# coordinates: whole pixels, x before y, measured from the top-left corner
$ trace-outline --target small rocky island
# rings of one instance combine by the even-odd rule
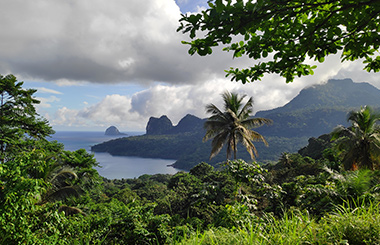
[[[125,135],[127,134],[122,133],[114,126],[110,126],[110,127],[106,129],[105,134],[105,135],[110,136]]]

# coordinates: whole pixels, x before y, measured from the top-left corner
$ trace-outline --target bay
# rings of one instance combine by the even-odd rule
[[[179,170],[169,166],[175,162],[175,160],[169,159],[158,159],[122,156],[113,156],[108,153],[93,153],[95,158],[101,167],[96,168],[101,176],[111,179],[121,179],[136,178],[142,175],[147,174],[153,175],[154,174],[174,174],[179,171]],[[91,146],[120,137],[125,137],[138,135],[142,135],[142,132],[127,132],[126,135],[110,136],[105,135],[104,132],[93,132],[85,131],[87,132],[69,131],[58,131],[48,140],[55,140],[64,145],[65,150],[74,151],[82,148],[91,153]]]

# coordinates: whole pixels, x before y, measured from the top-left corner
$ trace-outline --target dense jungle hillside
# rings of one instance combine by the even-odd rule
[[[269,147],[260,142],[255,143],[259,153],[257,160],[261,162],[277,161],[283,152],[296,152],[307,144],[309,138],[314,137],[331,132],[338,125],[347,125],[346,116],[349,111],[358,109],[363,105],[370,105],[375,108],[380,107],[380,90],[367,83],[354,83],[351,79],[331,80],[324,84],[311,86],[302,90],[297,96],[284,106],[271,110],[258,112],[255,116],[268,118],[273,120],[273,124],[255,129],[267,139]],[[189,170],[200,162],[204,161],[214,165],[225,160],[224,150],[209,162],[209,155],[211,148],[211,142],[201,142],[205,132],[203,125],[206,119],[201,119],[191,115],[186,115],[175,127],[167,116],[157,118],[151,117],[146,127],[146,134],[141,136],[125,137],[93,146],[91,151],[98,152],[107,152],[113,155],[171,159],[176,159],[174,166],[180,169]],[[244,149],[238,148],[238,158],[249,161],[250,157]]]

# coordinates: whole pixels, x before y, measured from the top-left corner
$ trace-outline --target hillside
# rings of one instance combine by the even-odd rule
[[[285,106],[271,110],[258,112],[255,117],[264,117],[272,119],[274,123],[270,126],[263,126],[255,130],[264,135],[269,143],[269,147],[265,147],[261,142],[255,143],[259,153],[258,162],[277,161],[282,152],[296,152],[307,144],[309,138],[328,133],[339,124],[347,125],[346,116],[348,111],[359,108],[363,105],[380,106],[380,90],[367,83],[355,83],[350,79],[330,80],[325,84],[312,86],[303,90]],[[204,161],[214,165],[225,160],[225,152],[224,148],[213,160],[209,161],[209,154],[211,150],[211,142],[201,142],[204,134],[203,124],[205,120],[187,114],[175,127],[167,116],[157,118],[151,117],[146,128],[146,135],[121,138],[93,146],[91,151],[100,152],[108,152],[113,155],[146,157],[153,158],[176,159],[175,167],[188,170],[200,162]],[[238,157],[248,161],[250,160],[248,153],[244,149],[238,148]]]
[[[380,90],[373,86],[367,83],[355,83],[350,79],[345,79],[341,80],[330,80],[324,84],[311,86],[302,90],[297,96],[284,106],[270,110],[257,112],[255,117],[263,117],[272,119],[274,123],[269,127],[259,128],[257,131],[267,136],[290,137],[316,137],[322,134],[331,132],[333,128],[340,124],[347,126],[346,116],[349,111],[358,109],[364,105],[370,105],[375,108],[380,107]]]

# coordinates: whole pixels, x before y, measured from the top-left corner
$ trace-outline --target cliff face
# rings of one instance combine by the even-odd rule
[[[168,117],[164,115],[159,118],[152,117],[150,118],[146,127],[146,135],[151,135],[176,134],[189,132],[193,133],[198,132],[203,132],[203,126],[205,119],[201,119],[192,115],[188,114],[179,121],[178,125],[174,126],[171,121]]]
[[[146,127],[146,134],[149,135],[158,135],[167,133],[169,130],[173,128],[172,122],[170,120],[166,115],[164,115],[159,118],[151,117],[150,118]]]
[[[201,132],[203,132],[203,126],[206,119],[201,119],[195,116],[188,114],[186,116],[179,121],[178,125],[172,128],[169,132],[169,134],[174,134],[190,132],[196,133]]]

